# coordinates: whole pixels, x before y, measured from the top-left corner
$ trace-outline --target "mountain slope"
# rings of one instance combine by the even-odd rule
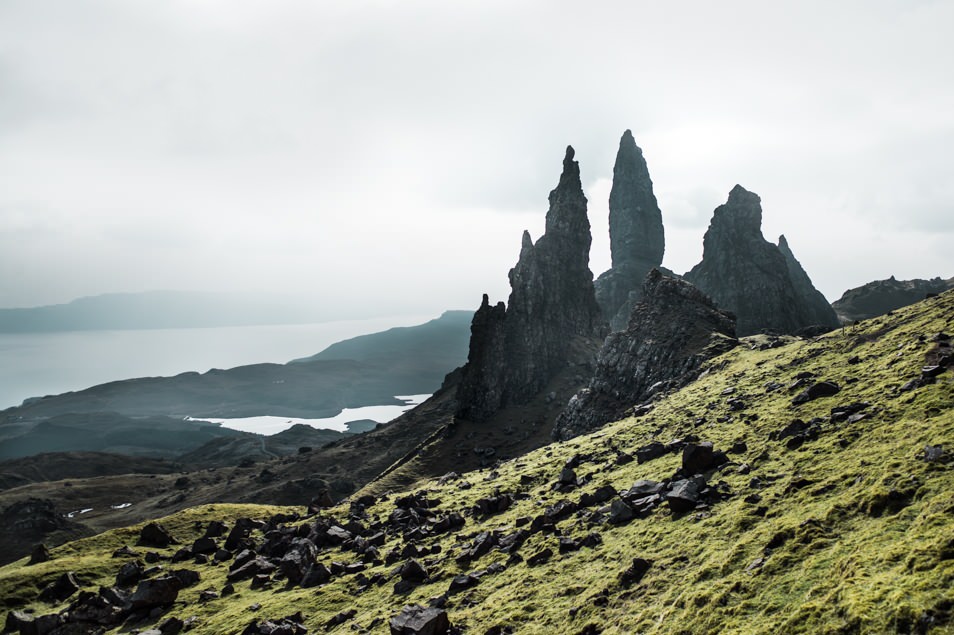
[[[296,581],[295,556],[254,582],[234,580],[234,594],[200,600],[201,592],[225,588],[228,564],[198,564],[191,558],[163,567],[195,570],[201,580],[179,591],[175,604],[148,615],[123,614],[124,629],[153,627],[166,617],[191,618],[194,633],[239,633],[250,623],[290,616],[313,632],[388,632],[388,621],[408,604],[441,605],[452,624],[470,633],[950,633],[954,582],[954,476],[950,443],[954,436],[954,376],[949,335],[954,327],[954,292],[815,339],[788,343],[758,335],[708,363],[701,379],[655,402],[651,412],[474,472],[419,483],[420,490],[364,499],[360,497],[306,520],[273,518],[249,536],[263,563],[303,549],[305,563],[312,558],[300,539],[308,535],[318,543],[317,558],[332,574],[320,586],[304,588]],[[139,526],[113,531],[52,549],[53,560],[32,566],[20,561],[0,569],[0,594],[7,608],[33,608],[39,616],[65,609],[70,601],[42,603],[36,596],[44,585],[71,569],[85,590],[111,584],[125,557],[111,558],[113,550],[137,540]],[[184,511],[161,521],[183,545],[190,545],[216,519],[233,527],[239,516],[270,517],[277,509],[211,505]],[[135,549],[171,556],[179,546]]]

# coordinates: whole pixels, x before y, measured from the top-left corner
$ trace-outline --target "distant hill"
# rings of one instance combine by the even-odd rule
[[[221,465],[235,457],[250,455],[249,447],[268,458],[307,445],[319,445],[342,437],[338,432],[289,441],[279,449],[266,448],[260,440],[249,440],[242,433],[199,422],[182,421],[182,417],[233,418],[271,415],[314,419],[335,416],[345,408],[378,405],[401,405],[396,395],[429,394],[437,390],[447,374],[466,360],[470,320],[468,311],[448,311],[438,318],[417,326],[397,328],[340,342],[311,357],[289,364],[255,364],[224,370],[214,369],[205,373],[189,372],[170,377],[147,377],[111,382],[74,392],[28,400],[20,406],[0,412],[0,461],[46,452],[97,451],[171,458],[213,442],[193,458],[208,465]]]
[[[874,281],[847,291],[832,304],[841,322],[851,322],[878,316],[922,300],[929,294],[937,294],[954,288],[954,278],[945,280],[938,277],[928,280],[921,279],[897,280],[893,276],[888,279]]]
[[[139,293],[116,293],[80,298],[64,304],[25,308],[0,308],[0,333],[17,333],[92,330],[183,328],[313,323],[343,318],[342,316],[310,305],[305,302],[284,296],[252,295],[182,291],[151,291]]]
[[[470,335],[470,324],[473,317],[473,311],[454,310],[445,312],[439,317],[421,325],[406,327],[397,327],[381,332],[355,337],[331,345],[319,353],[305,358],[296,359],[291,363],[348,359],[359,361],[398,361],[410,355],[436,360],[441,358],[457,360],[461,363],[466,360]]]

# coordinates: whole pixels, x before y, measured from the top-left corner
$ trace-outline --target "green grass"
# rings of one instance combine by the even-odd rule
[[[506,562],[507,556],[495,550],[463,569],[453,560],[475,532],[486,530],[513,531],[517,518],[538,516],[546,506],[608,483],[622,491],[640,478],[666,479],[680,466],[678,454],[643,463],[615,464],[615,448],[631,452],[652,440],[669,441],[691,433],[723,450],[742,440],[748,448],[709,481],[724,481],[733,496],[705,511],[674,518],[665,506],[622,527],[590,527],[574,515],[557,524],[562,534],[580,537],[596,529],[602,533],[603,544],[564,555],[557,554],[557,536],[535,533],[519,552],[526,557],[547,546],[556,553],[548,563],[533,568],[518,562],[446,602],[451,621],[469,633],[482,633],[493,625],[509,625],[518,633],[576,633],[591,623],[608,633],[917,633],[919,619],[952,611],[954,582],[954,474],[950,465],[923,462],[918,455],[928,443],[954,449],[954,373],[947,371],[935,384],[904,393],[897,388],[918,374],[934,343],[917,337],[952,330],[954,293],[812,340],[761,351],[742,346],[712,361],[704,378],[659,401],[648,416],[616,422],[588,436],[554,444],[498,466],[462,475],[471,488],[461,490],[459,481],[418,483],[447,510],[462,510],[496,490],[528,494],[505,513],[485,519],[470,517],[459,532],[425,542],[441,544],[441,554],[424,558],[432,579],[403,597],[392,593],[393,581],[356,595],[354,578],[347,575],[319,588],[250,590],[248,581],[237,585],[238,594],[200,605],[198,592],[223,587],[227,565],[198,566],[203,581],[182,593],[170,615],[198,616],[194,633],[239,633],[252,618],[277,618],[301,610],[311,632],[322,632],[325,621],[342,610],[356,609],[355,618],[331,631],[350,634],[353,625],[387,633],[387,619],[405,605],[443,594],[454,575]],[[75,570],[90,588],[111,582],[120,563],[109,556],[114,549],[134,542],[139,526],[109,532],[54,549],[54,561],[27,567],[22,561],[0,569],[0,593],[7,607],[30,606],[42,614],[59,608],[33,602],[39,588],[64,570]],[[793,420],[827,416],[834,405],[869,401],[865,419],[854,423],[822,423],[823,434],[793,451],[769,436]],[[278,509],[243,505],[209,505],[187,510],[161,520],[184,543],[198,536],[209,520],[268,516]],[[793,408],[789,390],[765,391],[767,381],[789,384],[796,373],[808,370],[843,387],[839,394]],[[590,455],[576,472],[592,480],[580,490],[561,495],[550,488],[565,461],[576,454]],[[651,559],[654,564],[639,584],[624,589],[616,578],[636,557]],[[743,411],[731,411],[722,392],[729,387],[749,405]],[[369,509],[371,516],[384,519],[393,509],[393,496]],[[321,553],[320,560],[351,562],[357,556],[336,550]],[[932,633],[954,633],[954,622],[942,621],[926,628]],[[381,554],[404,543],[399,535],[389,535]],[[394,567],[381,565],[364,572],[390,575]],[[340,506],[329,513],[343,519],[348,509]],[[743,499],[755,492],[762,498],[756,505]],[[760,490],[749,486],[753,476],[763,481]]]

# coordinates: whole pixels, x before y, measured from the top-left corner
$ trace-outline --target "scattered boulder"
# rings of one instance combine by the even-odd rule
[[[682,473],[687,476],[701,473],[723,464],[728,460],[724,452],[714,450],[712,442],[702,442],[700,443],[687,443],[683,449],[682,460]]]
[[[49,561],[51,557],[49,550],[44,544],[40,543],[35,546],[31,552],[30,558],[27,564],[32,565]]]
[[[820,398],[832,396],[840,392],[840,387],[836,383],[829,381],[821,381],[813,384],[794,397],[792,401],[792,405],[798,405],[812,401]]]
[[[609,523],[614,524],[625,524],[634,518],[635,514],[632,508],[621,499],[617,498],[612,501],[610,508],[610,514],[608,520]]]
[[[696,505],[702,502],[701,493],[706,485],[706,479],[702,476],[695,476],[690,478],[680,480],[673,482],[666,496],[666,500],[669,504],[671,511],[676,514],[684,513],[695,509]]]
[[[417,560],[412,558],[406,561],[400,568],[399,574],[402,580],[418,584],[424,582],[428,577],[428,572]]]
[[[644,576],[652,566],[652,561],[642,558],[634,558],[631,565],[619,575],[621,585],[628,586],[638,583]]]
[[[136,584],[143,578],[144,566],[139,560],[124,563],[117,574],[115,584],[118,587],[130,587]]]
[[[160,523],[150,522],[144,526],[140,532],[138,544],[143,546],[163,548],[167,547],[171,544],[179,544]]]
[[[170,575],[144,580],[140,582],[128,601],[128,605],[131,610],[150,609],[170,605],[175,601],[182,586],[179,578]]]
[[[536,566],[549,560],[553,555],[553,551],[548,547],[537,552],[526,559],[526,564],[529,566]]]
[[[450,583],[447,594],[451,595],[473,587],[479,584],[480,580],[477,576],[468,573],[455,576]]]
[[[389,623],[391,635],[448,635],[450,628],[450,623],[446,611],[438,608],[428,608],[418,605],[410,605],[403,608],[401,612],[391,618]]]
[[[47,585],[39,594],[39,600],[48,603],[58,603],[64,601],[80,589],[80,583],[76,580],[74,572],[70,571],[61,575],[55,580]]]

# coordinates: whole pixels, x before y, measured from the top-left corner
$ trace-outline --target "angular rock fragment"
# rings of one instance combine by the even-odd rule
[[[145,525],[140,532],[138,544],[145,546],[163,548],[167,547],[171,544],[178,544],[177,542],[161,524],[152,522]]]
[[[438,608],[428,608],[418,605],[410,605],[403,608],[401,612],[391,618],[389,624],[391,635],[448,635],[450,628],[450,623],[446,611]]]

